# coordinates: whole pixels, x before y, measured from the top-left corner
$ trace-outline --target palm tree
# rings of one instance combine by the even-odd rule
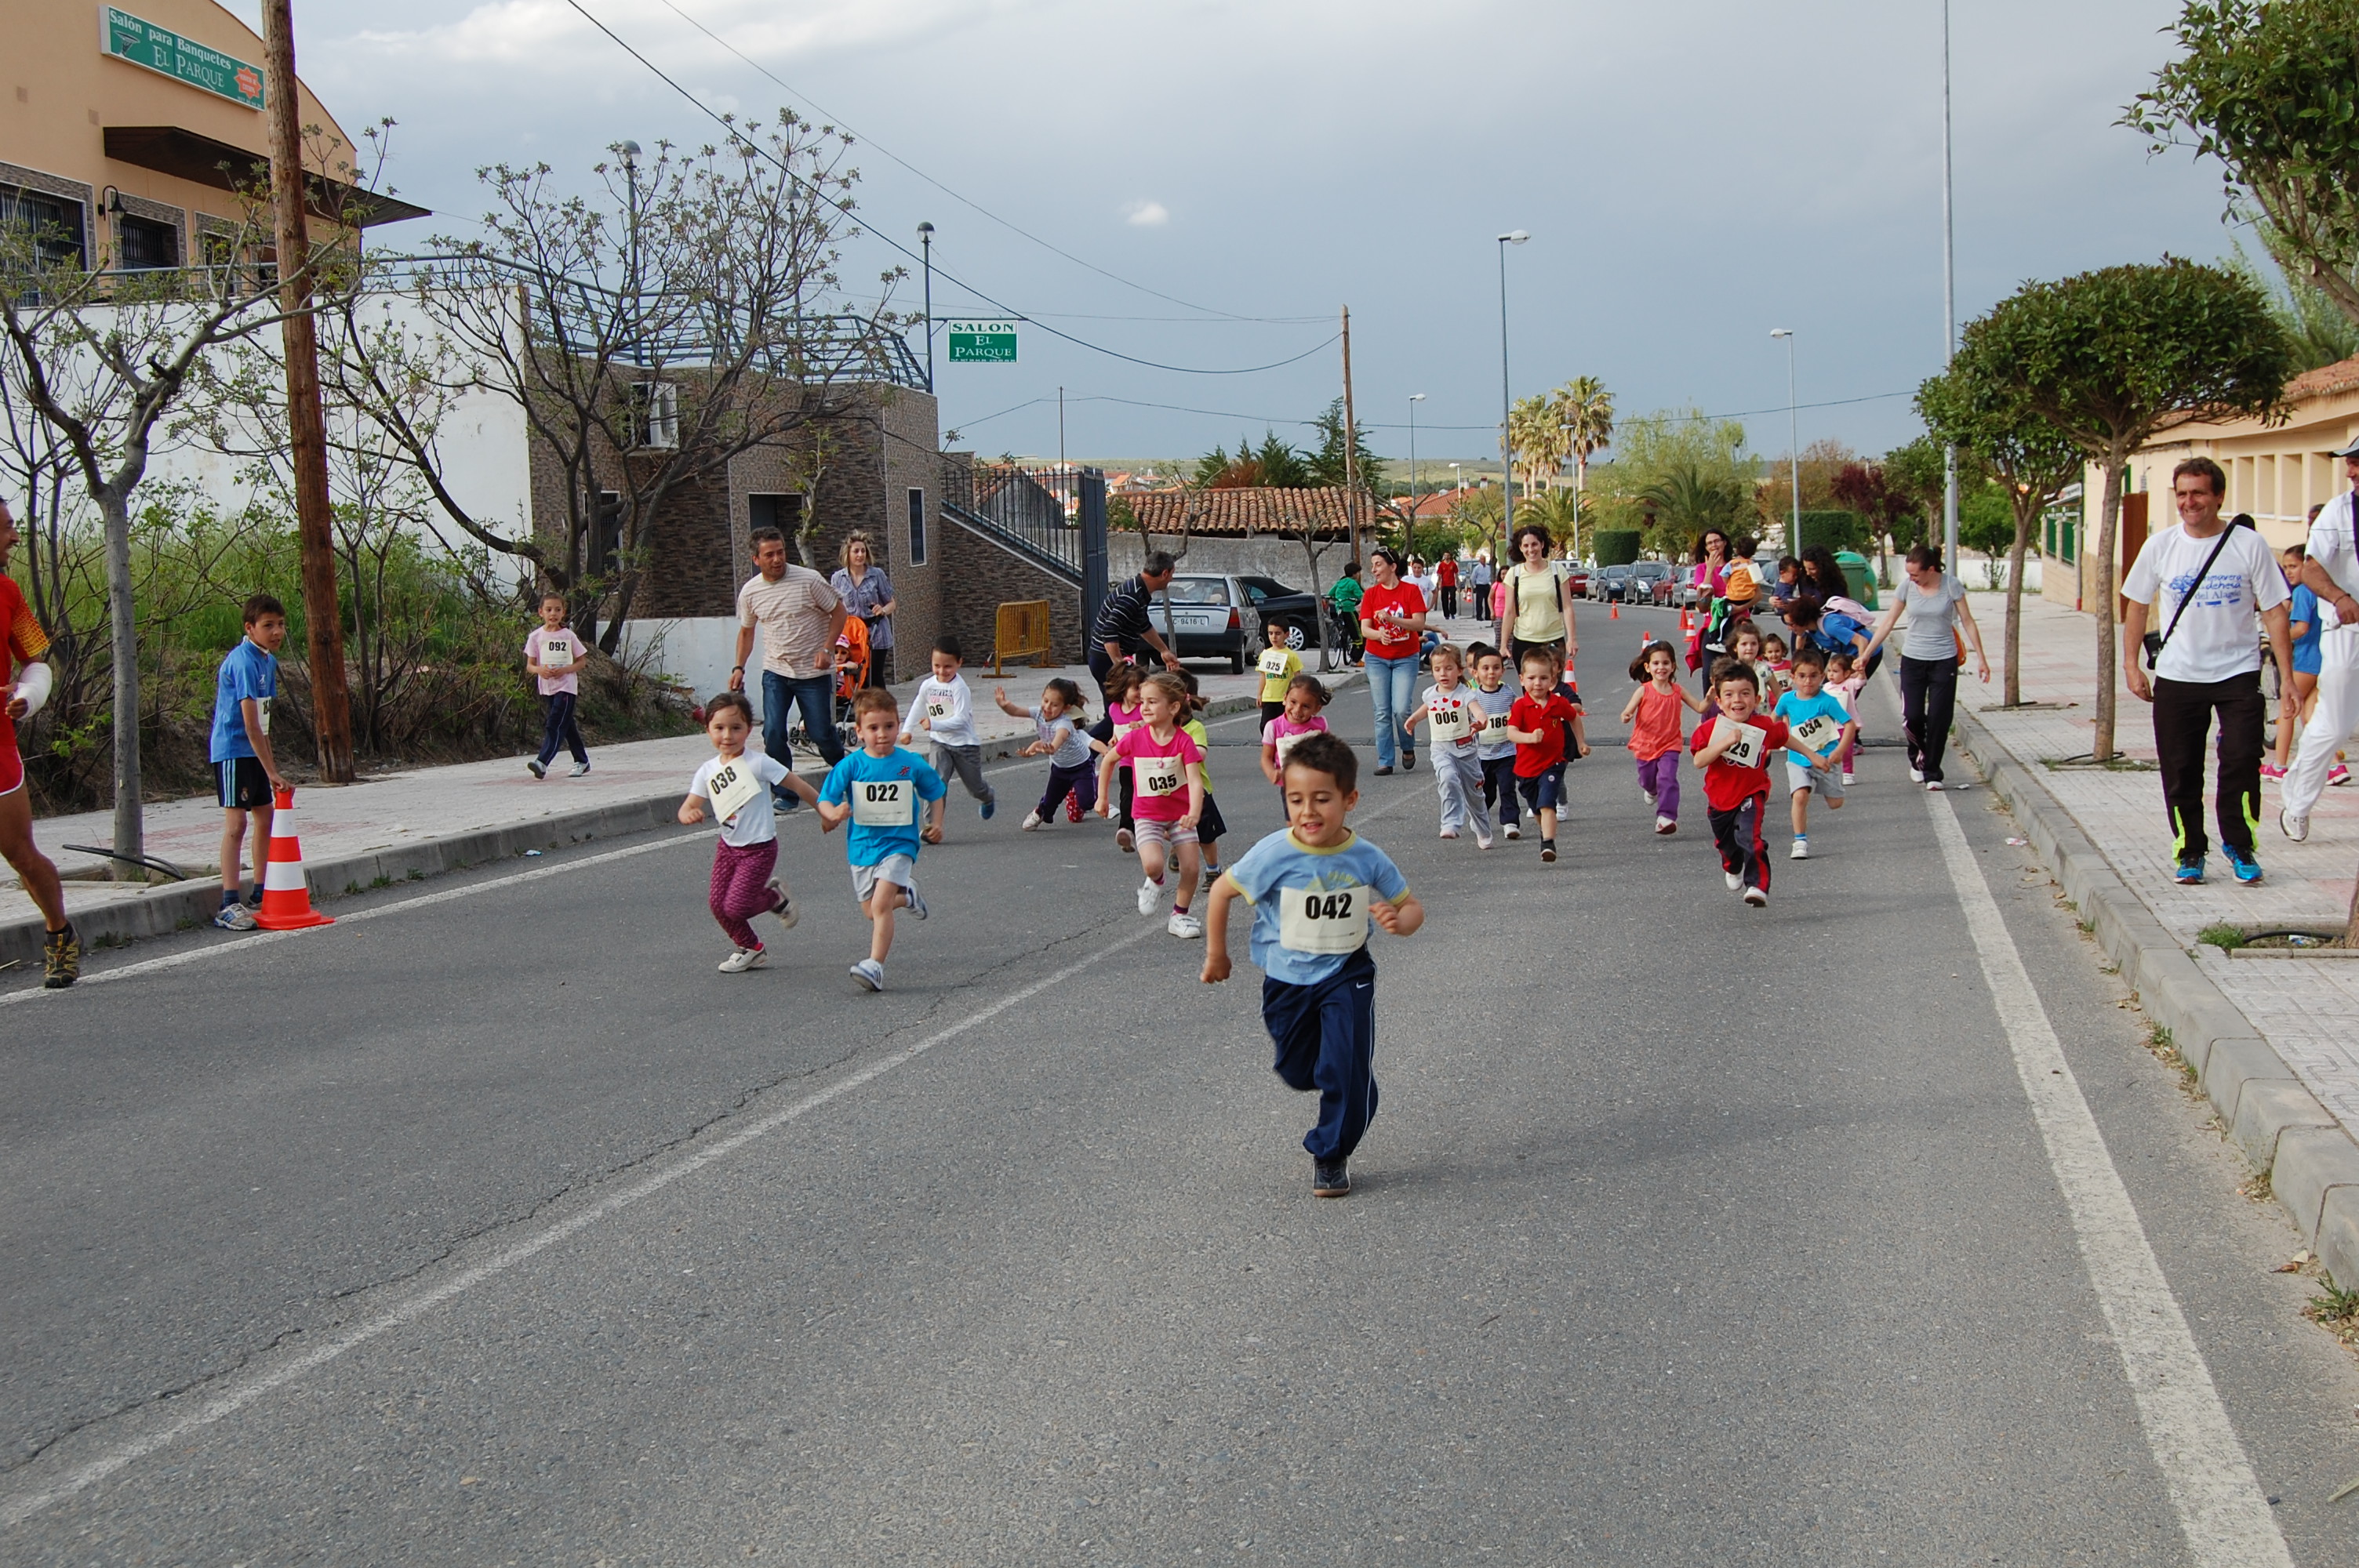
[[[1552,544],[1558,546],[1569,546],[1578,524],[1578,492],[1560,490],[1534,491],[1518,500],[1516,510],[1516,525],[1536,524],[1545,529]]]
[[[1683,461],[1669,468],[1660,478],[1638,491],[1634,499],[1656,514],[1658,528],[1666,530],[1671,541],[1682,541],[1712,527],[1727,529],[1745,506],[1746,496],[1734,481],[1707,477],[1696,464]]]
[[[1586,467],[1593,454],[1609,446],[1614,434],[1614,410],[1613,395],[1596,376],[1578,376],[1551,394],[1551,403],[1576,467],[1571,546],[1578,553],[1579,499],[1585,487]]]
[[[1568,439],[1550,398],[1535,395],[1513,403],[1508,431],[1518,479],[1527,494],[1536,492],[1558,473],[1570,451]]]

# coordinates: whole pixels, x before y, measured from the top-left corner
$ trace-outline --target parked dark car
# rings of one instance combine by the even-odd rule
[[[1669,564],[1658,561],[1640,561],[1632,567],[1630,579],[1625,593],[1625,601],[1658,601],[1658,589],[1673,580],[1673,569]]]
[[[1629,597],[1628,590],[1633,568],[1628,565],[1614,565],[1602,568],[1590,580],[1588,596],[1594,600],[1608,602],[1625,600]]]
[[[1274,579],[1256,575],[1236,578],[1264,623],[1274,622],[1286,626],[1288,645],[1299,653],[1317,647],[1320,600],[1312,594],[1293,589]]]

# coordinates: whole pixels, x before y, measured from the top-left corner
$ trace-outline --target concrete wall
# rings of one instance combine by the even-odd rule
[[[1080,589],[979,531],[940,514],[940,568],[945,587],[940,610],[940,631],[958,637],[968,665],[987,664],[996,637],[996,610],[1000,602],[1045,600],[1050,603],[1051,641],[1059,662],[1082,663],[1085,655]],[[912,643],[904,666],[914,671],[930,640],[928,644]]]
[[[1277,535],[1258,535],[1249,538],[1191,535],[1179,568],[1182,571],[1266,576],[1303,591],[1321,592],[1332,582],[1348,559],[1348,541],[1322,545],[1318,554],[1318,583],[1311,582],[1305,550],[1299,541]],[[1109,533],[1109,583],[1117,583],[1139,571],[1147,547],[1136,532]],[[1172,542],[1168,535],[1157,535],[1156,548],[1170,549]]]

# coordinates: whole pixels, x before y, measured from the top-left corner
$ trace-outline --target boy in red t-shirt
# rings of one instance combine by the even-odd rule
[[[1712,721],[1698,726],[1690,743],[1695,762],[1703,771],[1710,824],[1720,852],[1729,890],[1742,890],[1744,902],[1754,908],[1766,905],[1771,871],[1762,832],[1763,811],[1770,793],[1769,764],[1787,746],[1788,726],[1777,718],[1758,715],[1759,691],[1756,674],[1743,661],[1724,657],[1713,669],[1714,692],[1721,712]]]
[[[1515,771],[1521,797],[1538,819],[1541,837],[1541,860],[1552,863],[1557,858],[1555,840],[1559,804],[1561,797],[1568,728],[1575,719],[1577,710],[1556,689],[1558,669],[1549,649],[1535,646],[1525,651],[1518,673],[1523,692],[1509,709],[1506,738],[1516,744]]]

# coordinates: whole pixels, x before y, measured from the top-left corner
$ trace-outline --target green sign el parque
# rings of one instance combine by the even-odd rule
[[[947,322],[950,362],[1015,362],[1017,357],[1016,326],[1009,322]]]
[[[103,54],[161,73],[183,83],[257,111],[265,107],[265,87],[261,69],[111,6],[100,7]]]

